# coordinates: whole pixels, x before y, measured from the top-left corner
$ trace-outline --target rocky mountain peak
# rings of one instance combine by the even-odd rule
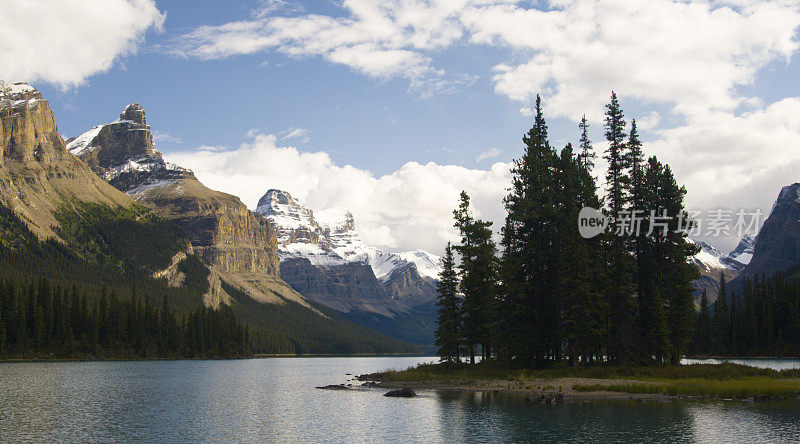
[[[98,178],[86,165],[67,153],[64,141],[58,131],[53,113],[48,102],[39,91],[26,83],[7,83],[0,80],[0,202],[8,206],[23,219],[37,236],[43,239],[57,237],[54,228],[60,224],[54,215],[65,203],[74,201],[99,202],[113,206],[120,205],[129,205],[134,202]]]
[[[23,82],[10,84],[0,80],[0,146],[2,150],[1,163],[6,160],[47,162],[51,160],[61,158],[64,153],[64,143],[58,131],[53,114],[47,101],[43,99],[40,92],[28,84]]]
[[[132,103],[125,107],[123,111],[120,114],[119,121],[130,121],[139,125],[147,127],[148,132],[149,128],[146,123],[146,114],[144,109],[141,104],[137,103]]]
[[[285,191],[274,189],[270,189],[259,199],[256,212],[263,214],[261,215],[280,216],[296,219],[299,222],[303,223],[316,224],[312,210],[292,197],[290,193]]]
[[[24,82],[19,82],[10,84],[0,80],[0,106],[14,106],[16,102],[35,100],[42,100],[41,93],[33,87]],[[15,105],[22,105],[19,103]]]
[[[193,177],[191,171],[164,161],[161,154],[157,151],[150,127],[146,122],[146,114],[144,108],[139,103],[133,103],[126,106],[120,114],[119,119],[110,123],[96,126],[79,136],[68,141],[66,148],[90,166],[98,175],[123,192],[133,195],[142,193],[150,189],[173,183],[183,178]]]

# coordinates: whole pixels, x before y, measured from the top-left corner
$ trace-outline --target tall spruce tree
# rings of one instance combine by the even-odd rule
[[[493,223],[473,218],[469,209],[470,199],[466,192],[462,191],[459,206],[454,212],[455,224],[461,235],[461,244],[454,247],[460,255],[461,262],[459,266],[461,281],[461,290],[464,295],[463,310],[464,315],[463,326],[463,334],[470,358],[470,363],[475,363],[475,354],[476,346],[481,345],[482,358],[486,359],[491,357],[491,347],[498,294],[498,285],[497,281],[498,269],[495,245],[490,227]]]
[[[461,351],[461,332],[462,318],[461,301],[458,295],[458,279],[452,246],[449,242],[446,247],[442,263],[442,268],[437,285],[438,297],[437,301],[438,313],[438,324],[435,334],[435,343],[438,347],[437,353],[442,362],[455,363],[460,363]]]
[[[557,274],[558,287],[554,290],[561,295],[559,310],[563,317],[560,336],[566,344],[566,351],[573,366],[578,366],[580,361],[586,362],[596,353],[604,332],[605,307],[602,291],[602,259],[600,238],[585,239],[580,236],[577,227],[578,215],[583,206],[600,207],[600,201],[596,194],[596,184],[581,155],[574,156],[571,144],[567,145],[561,152],[559,160],[560,206],[560,217],[558,221],[558,231],[554,245],[558,253],[554,270]]]
[[[729,338],[729,309],[727,301],[727,291],[724,273],[720,272],[719,280],[720,286],[718,296],[715,305],[713,323],[714,343],[715,353],[721,355],[727,355],[730,341]]]
[[[544,366],[553,356],[554,350],[560,349],[554,324],[559,322],[559,314],[554,304],[554,249],[552,243],[554,239],[558,189],[556,175],[557,157],[551,148],[547,139],[547,125],[542,111],[541,98],[537,96],[534,123],[530,130],[523,136],[524,148],[523,156],[514,162],[512,169],[512,186],[509,194],[504,200],[507,214],[502,233],[502,243],[503,253],[501,265],[502,296],[504,311],[508,313],[502,329],[507,346],[503,353],[506,359],[515,361],[524,366]]]
[[[679,365],[681,357],[685,354],[690,340],[694,317],[694,307],[692,281],[699,278],[699,273],[695,267],[689,263],[689,259],[701,250],[697,245],[688,241],[687,234],[678,224],[688,217],[684,205],[684,198],[686,194],[686,188],[678,185],[669,165],[664,165],[661,175],[660,185],[663,213],[669,217],[666,233],[665,253],[662,272],[665,280],[664,289],[666,297],[670,343],[670,360],[673,365]]]
[[[696,330],[695,353],[708,354],[710,351],[712,343],[712,329],[708,298],[706,289],[703,289],[701,297],[700,307],[700,311],[698,315]]]
[[[584,113],[579,124],[579,128],[581,133],[579,143],[580,150],[579,155],[579,159],[584,169],[591,172],[594,167],[594,159],[596,158],[596,154],[594,151],[591,140],[589,139],[588,132],[589,124]]]
[[[609,285],[607,291],[610,313],[609,324],[608,359],[624,366],[631,362],[634,350],[635,302],[634,298],[635,289],[632,277],[634,264],[628,251],[628,240],[625,232],[611,237],[608,244],[607,261]],[[626,172],[625,150],[626,124],[623,111],[619,104],[616,94],[612,91],[610,104],[606,105],[605,135],[609,144],[604,157],[608,163],[608,170],[606,175],[607,191],[607,209],[612,227],[619,229],[622,224],[621,217],[626,209],[626,190],[629,178]]]

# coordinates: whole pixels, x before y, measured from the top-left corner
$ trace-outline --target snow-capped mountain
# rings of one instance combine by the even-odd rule
[[[261,214],[271,222],[277,231],[281,260],[292,258],[307,258],[314,265],[323,267],[355,262],[369,264],[377,278],[383,281],[389,278],[394,270],[412,263],[421,277],[431,281],[436,281],[441,270],[441,257],[419,249],[405,252],[391,253],[366,245],[357,233],[354,217],[349,211],[339,208],[333,208],[315,212],[285,191],[271,189],[259,200],[256,212]]]
[[[696,267],[700,273],[700,277],[691,283],[694,290],[695,301],[699,303],[703,290],[705,290],[709,301],[713,303],[717,298],[720,286],[720,273],[724,276],[725,280],[729,281],[735,278],[741,272],[745,265],[730,257],[730,255],[726,255],[716,248],[704,242],[695,240],[690,238],[689,241],[697,245],[702,249],[689,260]]]
[[[333,208],[315,212],[285,191],[270,189],[259,201],[256,211],[270,221],[277,232],[281,277],[299,293],[340,313],[351,320],[384,333],[413,343],[432,344],[436,315],[436,291],[435,284],[441,269],[441,258],[422,250],[394,253],[384,251],[366,244],[358,234],[353,215],[345,209]]]
[[[135,196],[152,189],[176,183],[183,178],[193,178],[191,171],[163,160],[161,153],[157,150],[142,106],[136,102],[126,106],[117,120],[107,124],[96,126],[78,136],[67,141],[66,149],[89,165],[97,174],[112,185],[129,195]]]

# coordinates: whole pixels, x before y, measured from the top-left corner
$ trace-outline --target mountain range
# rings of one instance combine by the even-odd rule
[[[188,170],[164,161],[156,146],[142,106],[136,104],[126,106],[115,121],[94,127],[78,137],[63,141],[48,102],[30,85],[19,83],[10,85],[0,82],[0,200],[4,235],[0,247],[4,276],[31,280],[46,276],[60,286],[79,285],[91,294],[101,294],[101,286],[119,294],[139,293],[156,303],[162,295],[182,311],[198,305],[217,307],[223,303],[232,307],[238,318],[251,327],[256,351],[270,353],[362,353],[416,351],[419,349],[343,319],[334,311],[299,294],[281,279],[275,229],[260,215],[249,210],[237,197],[207,188]]]
[[[720,272],[724,277],[726,282],[736,278],[751,259],[754,242],[754,236],[745,234],[740,241],[736,248],[726,255],[714,247],[704,242],[688,239],[702,249],[690,259],[700,273],[700,277],[692,283],[694,290],[694,298],[698,305],[704,289],[707,293],[710,304],[717,300],[720,284]]]
[[[235,196],[207,188],[190,170],[166,161],[158,151],[143,106],[135,103],[125,106],[116,120],[100,125],[64,142],[48,102],[31,85],[0,83],[0,197],[5,235],[0,243],[0,253],[9,266],[3,272],[28,279],[56,269],[54,277],[64,284],[78,282],[87,272],[105,276],[88,279],[89,287],[107,286],[117,290],[131,286],[172,296],[179,305],[232,306],[239,317],[259,333],[263,352],[379,352],[421,350],[409,344],[431,345],[436,324],[436,282],[441,269],[441,258],[426,251],[386,252],[365,243],[359,235],[354,215],[343,208],[314,210],[284,190],[268,189],[253,212]],[[702,275],[694,283],[696,301],[705,289],[711,303],[716,300],[721,272],[735,292],[744,279],[784,271],[800,263],[800,182],[783,188],[757,237],[745,236],[728,255],[703,242],[695,241],[701,251],[690,259]],[[192,270],[190,258],[200,259],[202,271]]]

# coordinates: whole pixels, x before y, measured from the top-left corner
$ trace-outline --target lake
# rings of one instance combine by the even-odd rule
[[[732,401],[633,403],[622,402],[565,404],[558,406],[534,406],[511,394],[422,391],[417,398],[385,398],[381,389],[342,391],[317,390],[315,386],[348,382],[347,373],[358,374],[393,368],[400,369],[436,358],[380,357],[358,358],[324,358],[279,358],[221,361],[169,361],[0,363],[0,441],[129,441],[366,442],[409,442],[610,441],[652,442],[795,441],[800,437],[800,403],[794,401],[755,403]],[[800,361],[777,360],[774,365],[800,366]]]

